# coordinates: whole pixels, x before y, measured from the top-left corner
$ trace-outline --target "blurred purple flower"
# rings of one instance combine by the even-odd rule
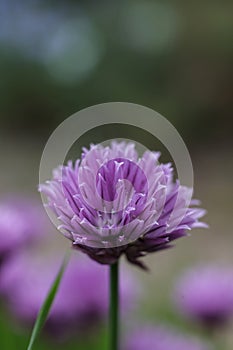
[[[4,258],[12,252],[16,250],[24,245],[34,241],[44,233],[44,224],[46,216],[45,216],[41,207],[38,203],[36,203],[31,199],[24,197],[17,196],[13,196],[1,200],[0,205],[0,261],[4,260]]]
[[[210,348],[207,344],[192,336],[184,335],[180,334],[177,332],[168,328],[160,326],[158,327],[149,326],[145,327],[144,328],[140,328],[134,331],[129,335],[125,345],[123,348],[125,350],[171,350],[210,350]]]
[[[175,302],[182,312],[198,321],[203,322],[206,326],[210,327],[223,324],[233,315],[233,268],[214,265],[208,265],[206,266],[201,266],[188,270],[178,281],[175,287]]]
[[[47,322],[47,329],[57,334],[62,334],[73,330],[80,331],[88,329],[104,318],[108,310],[108,271],[107,266],[103,268],[95,262],[80,254],[73,254],[65,272],[58,291]],[[56,256],[49,248],[49,256],[41,255],[41,248],[36,251],[27,249],[13,256],[3,265],[0,276],[0,293],[5,299],[11,311],[18,319],[30,324],[34,322],[40,307],[41,306],[61,264],[61,258],[56,250]],[[120,292],[122,299],[121,307],[125,313],[129,312],[138,298],[138,284],[133,276],[124,270],[121,275],[121,281],[125,283],[120,283]]]
[[[112,142],[110,147],[92,145],[90,150],[84,149],[81,162],[76,160],[74,167],[70,161],[67,166],[61,166],[54,171],[53,179],[45,184],[39,186],[39,190],[47,196],[49,206],[62,224],[57,228],[73,242],[74,247],[86,253],[93,259],[103,264],[114,264],[123,253],[127,258],[131,262],[145,268],[142,262],[137,259],[148,253],[171,247],[170,242],[185,235],[187,230],[196,227],[207,227],[198,220],[205,214],[204,210],[197,208],[186,208],[192,190],[173,182],[173,170],[170,164],[158,164],[159,153],[147,151],[139,159],[134,143]],[[131,188],[122,180],[127,180],[132,184]],[[196,205],[198,201],[191,201],[190,205]]]

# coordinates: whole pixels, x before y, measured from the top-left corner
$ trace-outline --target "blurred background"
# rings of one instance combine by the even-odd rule
[[[233,50],[232,40],[233,24],[233,3],[229,1],[193,1],[175,0],[151,1],[147,0],[97,1],[88,0],[82,1],[0,0],[0,158],[1,162],[0,181],[1,197],[14,193],[39,199],[37,192],[39,161],[45,144],[52,131],[67,117],[81,109],[95,104],[116,101],[125,101],[148,106],[166,117],[178,130],[189,149],[193,161],[195,181],[195,197],[202,199],[202,206],[208,210],[206,220],[210,226],[210,230],[195,230],[190,238],[178,241],[175,249],[145,258],[151,272],[144,273],[132,267],[133,273],[141,282],[143,292],[136,312],[139,322],[161,322],[176,326],[181,331],[188,332],[191,328],[194,334],[201,334],[200,329],[193,328],[180,317],[171,305],[172,286],[175,278],[186,268],[201,262],[224,262],[233,267],[232,250],[233,240],[231,218],[232,214],[233,172],[232,152],[233,148],[232,88],[233,76],[232,68]],[[24,349],[30,332],[27,328],[16,326],[8,312],[2,307],[1,318],[1,339],[5,339],[4,349]],[[108,128],[104,130],[96,129],[82,143],[112,137],[124,137],[137,139],[135,130],[130,130],[126,136]],[[57,348],[56,342],[43,336],[38,342],[38,349]],[[96,349],[103,349],[105,333],[102,326],[100,333],[94,335]],[[232,326],[228,327],[224,332],[227,349],[232,349]],[[81,346],[74,337],[70,342],[70,349],[85,349],[84,342]],[[148,139],[148,135],[142,135],[151,149],[155,149],[156,140]],[[67,242],[60,238],[62,243],[67,246]]]

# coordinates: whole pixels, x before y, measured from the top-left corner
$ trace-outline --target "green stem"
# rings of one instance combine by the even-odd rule
[[[219,330],[217,327],[212,329],[212,332],[209,333],[210,335],[209,339],[212,340],[213,343],[216,349],[217,350],[221,349],[222,350],[227,350],[228,348],[227,344],[226,335],[223,328],[222,330],[220,326]]]
[[[109,350],[118,350],[118,325],[119,327],[118,320],[119,305],[118,276],[119,273],[118,268],[118,261],[117,263],[110,265],[110,308],[109,323],[110,331],[109,329],[110,341]]]

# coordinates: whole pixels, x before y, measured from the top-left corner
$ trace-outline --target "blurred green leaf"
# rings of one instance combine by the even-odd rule
[[[32,350],[33,345],[43,326],[46,321],[48,315],[56,295],[62,278],[69,259],[70,253],[67,253],[60,268],[56,277],[52,285],[42,306],[39,312],[33,328],[31,336],[27,350]]]

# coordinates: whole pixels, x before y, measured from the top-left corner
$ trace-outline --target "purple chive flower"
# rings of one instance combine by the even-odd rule
[[[73,254],[66,269],[49,316],[47,323],[47,330],[56,333],[63,334],[72,331],[82,331],[86,329],[90,329],[91,326],[104,319],[108,310],[108,271],[107,267],[102,267],[81,254]],[[0,275],[0,291],[1,297],[5,299],[8,306],[12,314],[20,320],[30,324],[34,322],[41,306],[60,266],[62,261],[60,255],[56,252],[56,256],[50,249],[48,256],[41,256],[41,249],[27,249],[9,258],[2,268]],[[121,306],[126,315],[134,306],[138,297],[138,284],[135,278],[125,270],[121,273],[121,280],[125,282],[120,284]]]
[[[142,255],[170,247],[170,242],[176,239],[186,235],[186,231],[196,227],[207,227],[198,220],[205,214],[204,210],[192,206],[199,204],[194,200],[190,202],[191,207],[186,206],[192,190],[184,186],[180,186],[178,181],[173,182],[173,170],[170,164],[158,164],[160,153],[147,151],[139,159],[134,143],[112,142],[111,146],[107,147],[91,145],[90,150],[84,149],[81,160],[77,160],[74,165],[70,162],[65,166],[61,166],[54,171],[53,179],[45,184],[40,185],[39,190],[47,196],[48,204],[60,222],[58,229],[68,238],[72,241],[74,247],[82,251],[98,262],[104,264],[114,264],[123,253],[127,258],[131,262],[145,268],[142,262],[138,260]]]
[[[40,205],[36,203],[32,200],[25,197],[17,197],[13,196],[1,200],[0,205],[0,261],[3,261],[11,252],[15,251],[22,246],[31,242],[35,240],[43,234],[44,228],[44,221],[46,217],[41,209]]]
[[[184,335],[163,326],[156,327],[150,326],[140,328],[132,332],[127,338],[125,346],[123,346],[123,350],[160,350],[210,350],[211,348],[204,342],[192,336]]]
[[[209,327],[220,325],[225,323],[233,314],[233,268],[214,265],[208,265],[206,266],[201,266],[188,270],[178,281],[175,288],[175,302],[176,304],[184,314],[203,323]]]

